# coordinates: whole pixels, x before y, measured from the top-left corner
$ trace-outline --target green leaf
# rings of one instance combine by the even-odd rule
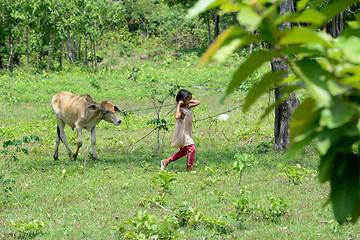
[[[330,79],[327,81],[327,85],[329,90],[331,94],[331,95],[335,96],[344,94],[350,91],[351,89],[351,87],[349,86],[345,86],[340,84],[334,80]]]
[[[360,30],[359,28],[355,29],[355,28],[348,27],[337,39],[336,45],[341,49],[342,49],[346,59],[353,63],[360,64],[360,33],[359,35]]]
[[[21,151],[26,155],[30,154],[29,153],[28,149],[22,148]]]
[[[262,17],[250,7],[246,6],[247,7],[243,7],[239,12],[237,16],[237,19],[241,25],[244,25],[249,31],[253,31],[257,29],[262,20]]]
[[[284,71],[280,71],[276,72],[272,71],[263,76],[259,83],[255,84],[250,90],[246,96],[245,104],[244,105],[242,110],[247,111],[250,107],[256,100],[258,98],[267,90],[271,87],[274,87],[276,83],[280,81],[280,80],[288,73]]]
[[[279,30],[275,24],[274,26],[273,19],[269,17],[265,17],[262,22],[262,24],[260,24],[258,29],[259,35],[265,41],[270,44],[274,44],[272,45],[278,44],[278,35],[280,35]]]
[[[202,66],[205,62],[211,60],[215,60],[219,62],[223,61],[229,56],[238,48],[247,45],[255,40],[254,36],[246,33],[238,26],[233,25],[219,35],[216,39],[214,43],[208,48],[201,58],[199,62],[198,67]]]
[[[284,22],[301,23],[321,23],[325,17],[324,16],[323,14],[315,10],[310,8],[300,13],[301,12],[288,13],[278,18],[275,22],[275,24],[279,24]]]
[[[290,141],[294,141],[296,137],[302,134],[307,132],[314,123],[317,123],[318,120],[320,115],[320,109],[317,108],[315,100],[311,98],[307,98],[297,108],[293,114],[291,118],[290,125]],[[311,127],[312,130],[315,127]]]
[[[360,163],[358,156],[350,153],[344,154],[337,154],[336,156],[337,162],[341,161],[341,164],[344,164],[344,170],[340,172],[334,173],[331,178],[331,193],[330,197],[333,204],[335,219],[341,224],[345,222],[347,217],[353,212],[356,207],[358,207],[360,185],[359,181],[360,177],[359,175],[360,171],[359,163]]]
[[[309,43],[309,44],[298,46],[300,45],[290,46],[292,45],[288,46],[287,45],[282,47],[282,51],[286,54],[294,54],[301,58],[308,56],[324,56],[326,52],[326,51],[325,47],[321,44],[313,44]]]
[[[336,159],[336,155],[332,150],[325,155],[321,157],[319,167],[319,179],[320,183],[324,183],[329,180],[330,180],[335,164]]]
[[[308,27],[294,27],[290,30],[287,29],[283,31],[283,35],[280,40],[280,44],[285,45],[296,44],[317,43],[318,43],[324,46],[329,47],[329,39],[326,35],[321,32],[317,32],[314,30]]]
[[[295,155],[295,154],[304,149],[304,147],[308,145],[311,142],[317,137],[317,134],[318,133],[314,132],[312,133],[302,140],[293,144],[291,147],[282,158],[282,162],[286,162],[292,159]]]
[[[297,7],[296,8],[298,11],[304,9],[307,5],[310,0],[299,0],[297,3]]]
[[[268,61],[270,61],[273,57],[277,57],[278,53],[277,52],[272,50],[273,51],[262,51],[253,53],[237,70],[234,74],[232,79],[226,91],[226,93],[222,100],[223,101],[226,97],[227,96],[238,87],[258,68],[263,64]]]
[[[360,216],[360,203],[359,205],[360,200],[358,198],[357,204],[358,205],[354,207],[352,212],[351,213],[351,217],[352,217],[351,221],[354,225],[355,224],[357,220]]]
[[[34,135],[31,135],[30,138],[35,141],[39,141],[40,140],[38,136]]]
[[[31,139],[29,137],[25,136],[23,138],[23,142],[25,143],[29,143]]]
[[[14,146],[18,146],[22,144],[22,140],[14,140],[13,144],[14,142]]]
[[[7,148],[9,146],[15,145],[14,144],[12,140],[6,140],[8,141],[4,141],[3,144],[3,148]]]
[[[284,94],[284,95],[281,96],[277,101],[266,108],[264,113],[261,115],[260,119],[262,120],[272,112],[273,112],[273,110],[283,102],[283,101],[289,96]]]
[[[220,5],[225,1],[223,0],[200,0],[196,2],[193,7],[192,7],[188,10],[187,17],[190,18],[196,17],[198,15],[210,9]]]
[[[336,128],[346,124],[348,122],[353,119],[355,115],[357,112],[357,110],[350,106],[342,100],[338,99],[334,99],[332,104],[330,108],[327,108],[322,111],[320,121],[320,125],[325,127],[325,126],[329,128],[330,129]]]
[[[310,27],[314,29],[316,29],[325,24],[330,20],[336,16],[340,13],[344,11],[346,7],[348,7],[359,1],[357,0],[336,0],[331,3],[325,6],[325,7],[322,12],[325,17],[322,21],[322,22],[316,24],[312,24]]]
[[[300,69],[299,75],[303,79],[307,86],[311,96],[320,103],[324,106],[329,106],[331,102],[331,98],[330,94],[327,89],[326,81],[327,77],[325,72],[316,60],[305,58],[295,63]]]
[[[321,155],[326,155],[328,151],[334,143],[336,143],[340,137],[343,130],[342,128],[332,129],[325,128],[319,133],[318,138],[318,140],[316,144],[318,150]]]

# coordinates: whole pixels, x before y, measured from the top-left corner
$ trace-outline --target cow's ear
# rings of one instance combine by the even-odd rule
[[[116,106],[114,106],[114,111],[119,112],[120,112],[120,109]]]
[[[93,104],[88,107],[89,109],[94,111],[100,108],[98,107],[100,106],[98,106],[94,104]]]

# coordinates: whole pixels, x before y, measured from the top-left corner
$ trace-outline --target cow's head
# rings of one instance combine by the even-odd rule
[[[117,116],[115,112],[120,112],[119,108],[115,106],[112,105],[109,101],[105,100],[99,105],[93,105],[89,106],[89,109],[94,110],[100,110],[103,115],[103,117],[101,118],[110,123],[113,123],[114,125],[118,125],[122,122],[121,121]]]

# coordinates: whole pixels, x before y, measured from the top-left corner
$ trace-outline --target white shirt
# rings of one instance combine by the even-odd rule
[[[192,138],[192,126],[193,122],[192,117],[192,113],[190,108],[182,108],[181,106],[180,111],[185,115],[184,120],[180,118],[176,120],[174,134],[171,146],[173,147],[180,148],[194,144],[194,142]]]

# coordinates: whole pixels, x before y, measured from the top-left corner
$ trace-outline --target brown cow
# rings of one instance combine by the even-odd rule
[[[83,145],[82,138],[82,130],[83,128],[91,132],[91,142],[93,150],[93,157],[95,160],[99,160],[95,147],[96,139],[96,132],[95,134],[96,125],[102,120],[104,120],[115,125],[119,125],[122,121],[116,116],[115,112],[121,112],[117,107],[112,105],[109,101],[104,101],[101,103],[95,102],[90,95],[78,95],[68,92],[63,91],[53,96],[51,103],[54,110],[57,121],[57,130],[55,152],[53,158],[58,161],[58,151],[60,140],[63,141],[67,149],[69,156],[76,159],[79,149]],[[69,148],[64,130],[66,124],[70,126],[74,130],[75,127],[77,131],[77,148],[74,154]]]

